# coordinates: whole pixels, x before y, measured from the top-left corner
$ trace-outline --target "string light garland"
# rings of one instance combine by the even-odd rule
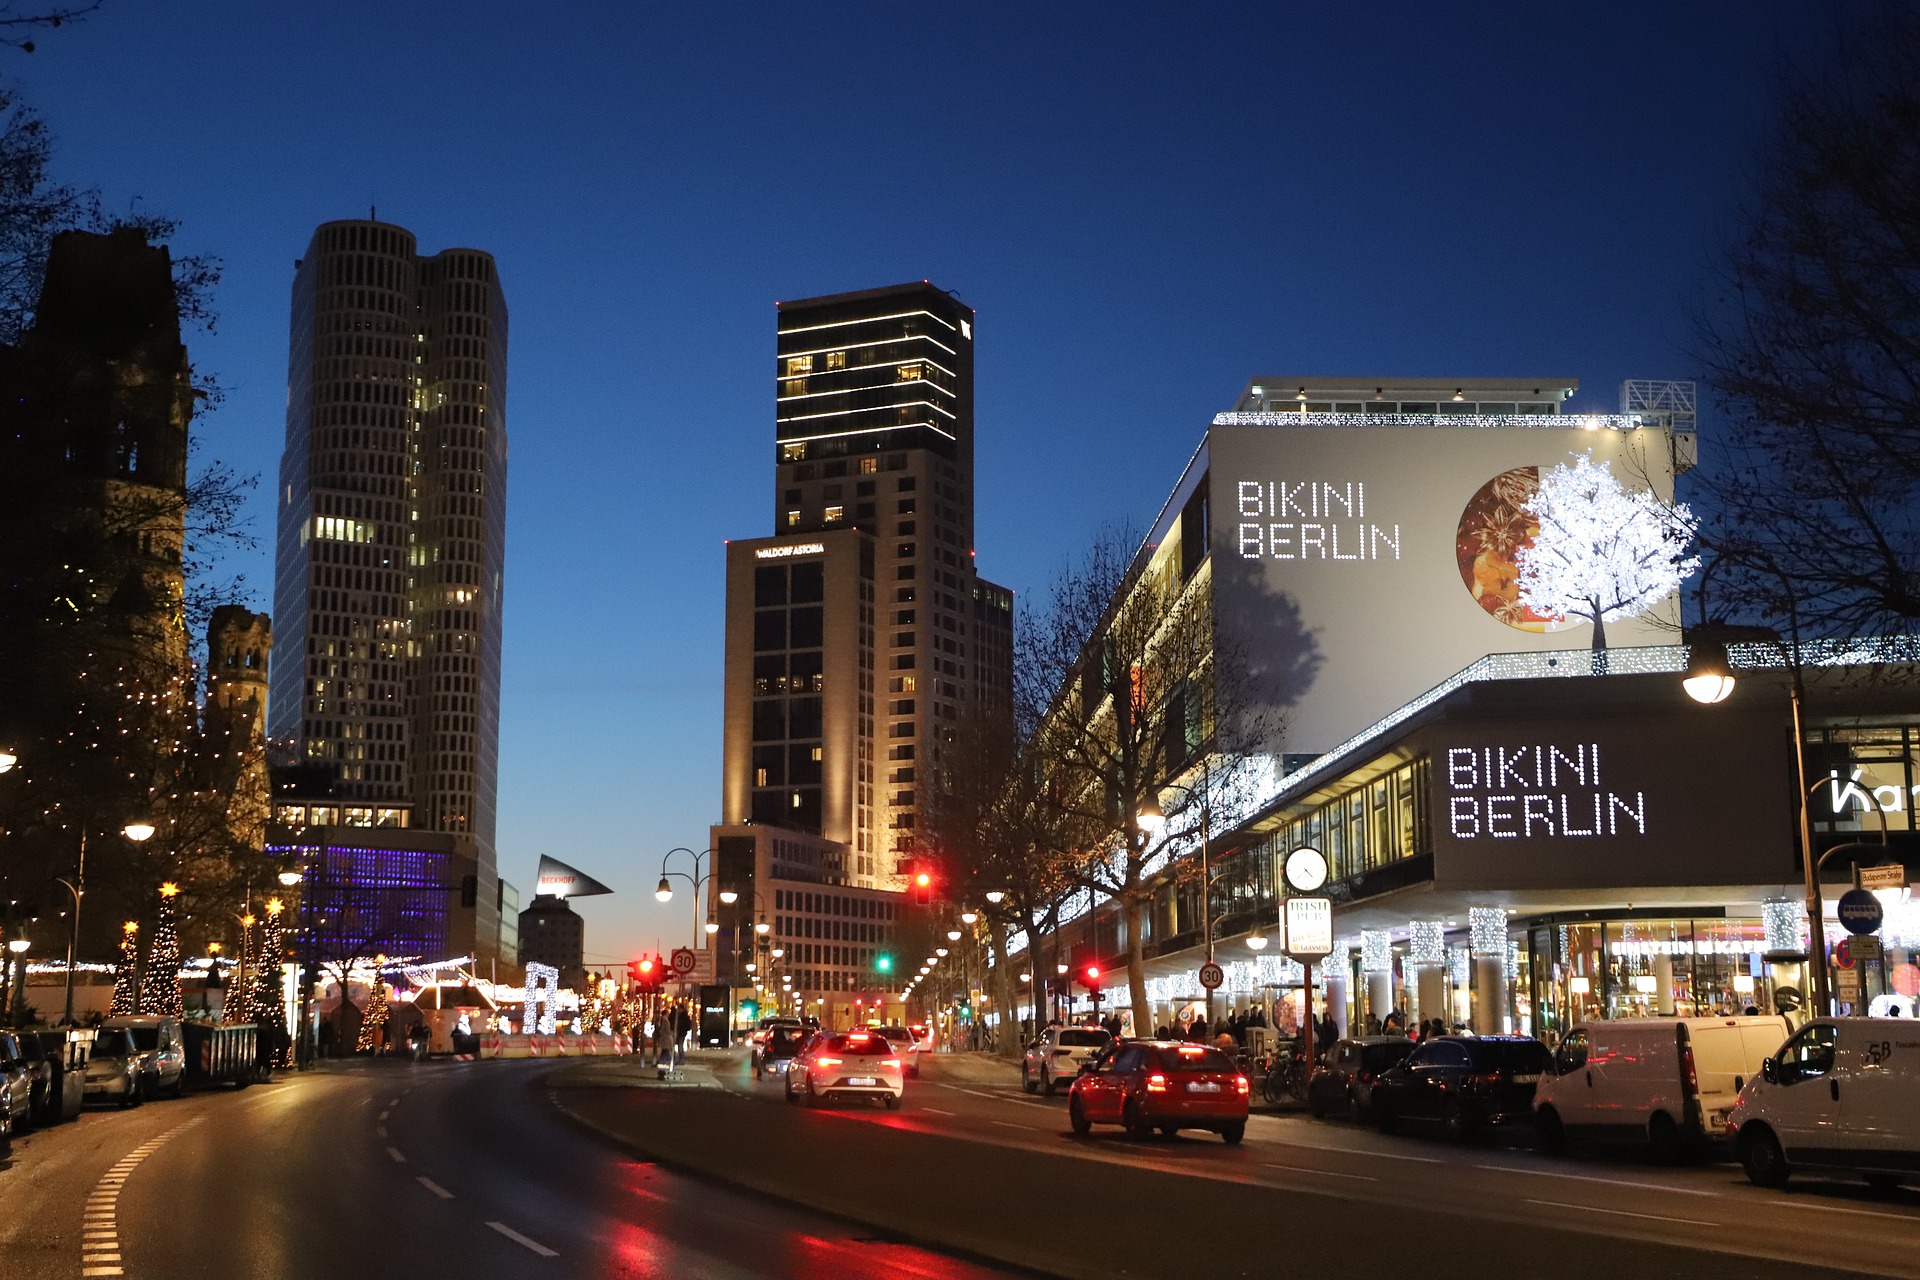
[[[389,1007],[386,984],[380,977],[376,976],[371,986],[356,1045],[356,1052],[379,1051],[384,1045],[384,1029],[388,1021]]]
[[[122,1017],[137,1014],[139,1006],[138,963],[138,922],[126,921],[123,925],[120,946],[120,958],[115,970],[115,983],[110,1009],[111,1016]]]
[[[180,968],[180,950],[173,901],[179,893],[179,885],[170,881],[162,884],[159,889],[160,903],[158,919],[139,1000],[141,1013],[182,1019],[185,1013],[177,974]]]
[[[281,916],[285,909],[282,901],[275,897],[264,904],[266,919],[261,928],[260,943],[256,957],[254,975],[253,1015],[256,1022],[266,1025],[276,1025],[283,1034],[287,1029],[284,994],[284,970],[285,942]]]

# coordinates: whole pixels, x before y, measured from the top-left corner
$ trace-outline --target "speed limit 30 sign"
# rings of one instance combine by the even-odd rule
[[[1199,981],[1204,988],[1209,991],[1217,990],[1222,984],[1224,979],[1223,971],[1220,965],[1209,960],[1199,968]]]

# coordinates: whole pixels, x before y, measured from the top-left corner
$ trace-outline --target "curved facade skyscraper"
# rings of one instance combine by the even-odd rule
[[[306,764],[327,766],[334,775],[339,825],[399,826],[469,836],[478,856],[481,912],[493,898],[507,445],[505,416],[507,308],[492,256],[467,248],[421,257],[411,232],[371,219],[320,225],[296,270],[292,307],[286,443],[280,472],[274,622],[281,641],[272,679],[269,732]]]

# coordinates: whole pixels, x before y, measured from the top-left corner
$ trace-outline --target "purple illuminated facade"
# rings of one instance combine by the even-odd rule
[[[269,836],[268,853],[297,865],[304,874],[291,931],[295,953],[322,963],[384,956],[432,961],[476,954],[474,895],[479,861],[470,837],[413,830],[348,827],[308,827],[297,830],[277,829]]]

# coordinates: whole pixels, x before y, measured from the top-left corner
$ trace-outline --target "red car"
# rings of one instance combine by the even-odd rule
[[[1089,1064],[1070,1086],[1069,1116],[1075,1134],[1086,1135],[1094,1123],[1121,1123],[1132,1137],[1145,1137],[1154,1129],[1169,1137],[1180,1129],[1206,1129],[1219,1133],[1229,1145],[1242,1141],[1248,1116],[1250,1082],[1221,1051],[1204,1045],[1156,1041],[1120,1042]]]

